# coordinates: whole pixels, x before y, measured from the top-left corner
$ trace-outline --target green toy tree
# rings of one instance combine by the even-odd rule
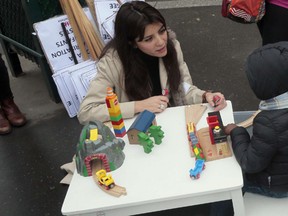
[[[151,126],[150,126],[149,130],[148,130],[150,134],[150,137],[153,137],[156,145],[157,143],[158,145],[162,143],[162,140],[164,136],[164,132],[161,130],[161,126],[153,125]]]
[[[154,147],[153,142],[148,135],[143,132],[139,132],[141,133],[138,133],[138,139],[139,143],[143,146],[144,150],[145,153],[149,153],[151,152],[153,147]]]

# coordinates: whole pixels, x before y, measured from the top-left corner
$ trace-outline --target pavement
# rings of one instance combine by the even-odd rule
[[[58,184],[67,173],[60,169],[61,165],[71,161],[75,151],[76,144],[82,128],[76,117],[70,119],[62,103],[55,104],[49,97],[42,74],[36,64],[20,56],[24,75],[17,78],[11,77],[11,86],[15,97],[15,101],[28,118],[28,123],[24,127],[14,128],[11,134],[0,137],[0,160],[1,164],[0,171],[1,175],[0,182],[0,216],[55,216],[62,215],[60,210],[69,186]],[[261,45],[260,35],[255,24],[242,24],[236,23],[221,16],[221,1],[207,1],[204,6],[202,1],[182,0],[180,1],[146,1],[158,7],[166,19],[168,26],[175,31],[183,49],[184,57],[189,68],[195,85],[202,89],[209,89],[221,91],[227,99],[232,101],[234,111],[250,111],[257,110],[259,101],[255,97],[249,87],[244,70],[245,60],[248,54]],[[191,207],[146,214],[152,216],[158,216],[170,213],[172,215],[209,215],[209,209],[206,204],[201,206]]]

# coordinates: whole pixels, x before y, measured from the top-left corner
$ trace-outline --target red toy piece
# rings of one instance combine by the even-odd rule
[[[163,97],[164,96],[168,96],[169,92],[169,90],[167,89],[163,89],[162,92]]]
[[[210,138],[212,144],[219,143],[226,141],[227,141],[227,137],[224,132],[222,120],[219,111],[215,112],[208,113],[208,117],[206,119],[209,126],[209,130]]]
[[[222,99],[217,95],[216,95],[214,96],[213,97],[214,107],[217,107],[219,105],[217,103]]]
[[[214,116],[209,116],[206,118],[209,128],[209,132],[210,136],[211,144],[215,144],[214,136],[213,135],[213,131],[216,126],[219,126],[219,122],[217,117],[216,115]]]

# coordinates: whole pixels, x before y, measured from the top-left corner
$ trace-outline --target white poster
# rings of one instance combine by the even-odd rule
[[[100,34],[105,44],[111,40],[114,36],[114,23],[116,15],[120,7],[120,5],[117,0],[94,0],[94,4],[97,18],[98,25],[100,29]],[[122,3],[128,2],[132,0],[121,0]]]
[[[83,99],[86,95],[90,82],[95,76],[97,72],[96,66],[96,62],[91,60],[87,60],[82,62],[78,64],[64,69],[56,72],[52,76],[56,85],[61,99],[68,113],[69,117],[73,117],[76,116],[79,110],[79,107]]]
[[[82,56],[71,26],[68,19],[67,15],[61,15],[63,16],[58,16],[47,20],[36,23],[33,26],[35,31],[40,41],[41,46],[44,53],[48,62],[53,73],[62,69],[66,68],[70,66],[75,65],[74,59],[68,44],[68,41],[65,36],[61,23],[63,23],[65,27],[67,33],[72,45],[72,50],[73,48],[78,63],[83,62]],[[95,25],[95,23],[90,12],[89,8],[82,8],[90,21]]]

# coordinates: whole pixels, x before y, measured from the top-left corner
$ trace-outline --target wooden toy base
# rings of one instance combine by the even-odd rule
[[[197,131],[197,135],[206,160],[206,161],[210,161],[223,158],[230,157],[232,156],[232,152],[229,144],[227,141],[225,142],[214,144],[211,143],[210,138],[209,132],[209,128],[207,127],[208,128],[203,128]]]
[[[207,127],[208,128],[203,128],[199,130],[197,130],[197,136],[204,154],[206,161],[210,161],[223,158],[232,156],[232,154],[230,146],[228,142],[224,142],[216,144],[211,144],[211,142],[209,132],[209,128]],[[194,105],[190,105],[185,107],[185,111],[186,123],[192,122],[196,125],[201,118],[203,114],[207,108],[207,106],[203,104],[198,104]],[[189,142],[190,153],[193,158],[194,156],[193,150]]]
[[[110,189],[106,189],[105,186],[101,185],[98,181],[96,174],[96,172],[100,170],[101,169],[103,169],[102,162],[98,160],[94,160],[92,166],[93,179],[100,189],[106,193],[116,197],[120,197],[122,195],[127,195],[126,188],[115,184],[115,186],[114,187]]]

